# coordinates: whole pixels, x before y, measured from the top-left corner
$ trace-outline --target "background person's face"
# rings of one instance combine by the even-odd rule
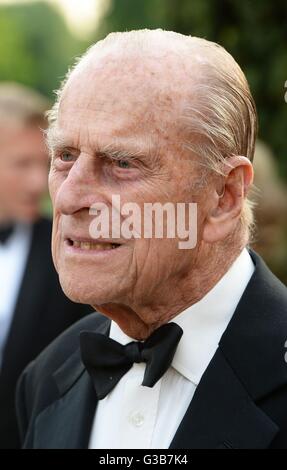
[[[156,76],[154,96],[151,92],[154,88],[146,85],[141,70],[127,68],[127,72],[118,72],[112,62],[98,72],[94,70],[73,77],[63,96],[56,130],[60,144],[54,152],[50,174],[50,191],[54,207],[53,255],[62,286],[67,295],[74,300],[94,305],[112,302],[134,305],[138,303],[151,303],[155,299],[165,298],[164,289],[170,289],[170,281],[175,282],[185,277],[190,271],[196,250],[178,250],[178,239],[149,239],[113,240],[121,245],[115,249],[101,250],[88,250],[73,246],[73,240],[90,239],[89,226],[92,220],[88,209],[93,203],[102,202],[110,207],[113,193],[121,195],[121,203],[136,202],[142,209],[144,202],[163,203],[192,202],[193,196],[191,189],[191,162],[181,157],[171,100],[166,99],[164,92],[161,98]],[[135,155],[133,163],[127,166],[98,155],[106,146],[116,147]],[[162,104],[158,107],[157,98]],[[150,310],[151,319],[154,313]]]
[[[0,221],[15,221],[32,222],[36,220],[40,214],[41,200],[47,188],[48,158],[46,149],[42,133],[38,128],[17,128],[0,127]]]

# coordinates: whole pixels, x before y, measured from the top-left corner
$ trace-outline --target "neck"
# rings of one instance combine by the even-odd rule
[[[152,332],[163,324],[167,323],[189,307],[201,300],[219,281],[229,269],[240,253],[244,246],[238,246],[238,248],[233,250],[228,257],[223,253],[213,247],[204,250],[204,253],[198,253],[197,259],[188,273],[180,278],[171,280],[163,285],[154,293],[153,298],[144,304],[140,303],[127,304],[123,303],[111,303],[99,306],[95,305],[96,310],[102,313],[116,322],[124,333],[137,340],[142,340],[147,338]]]

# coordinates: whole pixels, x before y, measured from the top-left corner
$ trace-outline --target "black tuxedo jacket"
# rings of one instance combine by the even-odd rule
[[[287,364],[285,360],[287,333],[287,289],[272,274],[257,254],[251,253],[256,266],[255,271],[221,340],[218,349],[201,379],[190,405],[177,430],[170,447],[180,449],[238,448],[243,449],[287,448]],[[17,399],[19,419],[24,448],[87,448],[97,401],[88,375],[81,361],[78,337],[81,330],[93,330],[108,335],[111,322],[103,316],[95,313],[75,325],[53,342],[26,370],[19,381]]]
[[[73,303],[64,295],[59,284],[57,275],[54,269],[51,256],[51,222],[45,219],[41,219],[33,227],[31,244],[23,277],[19,292],[7,341],[5,346],[2,364],[0,372],[0,449],[20,447],[15,408],[15,390],[17,381],[24,368],[59,334],[93,309],[91,307]]]

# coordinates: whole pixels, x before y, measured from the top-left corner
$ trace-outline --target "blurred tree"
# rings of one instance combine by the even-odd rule
[[[52,97],[52,91],[58,87],[60,80],[65,74],[74,57],[82,53],[88,45],[77,39],[69,32],[63,18],[53,7],[44,2],[36,2],[31,4],[4,6],[0,6],[0,80],[17,81],[37,89],[48,96]]]

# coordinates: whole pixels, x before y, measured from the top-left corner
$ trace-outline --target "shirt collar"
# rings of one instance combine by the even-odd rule
[[[254,271],[254,265],[247,249],[244,249],[229,269],[217,284],[198,302],[189,307],[171,320],[182,328],[184,333],[179,343],[171,366],[197,386],[203,374],[214,354],[218,346],[220,339],[232,317],[242,295]],[[111,322],[110,337],[124,345],[134,340],[125,334],[114,321]]]

